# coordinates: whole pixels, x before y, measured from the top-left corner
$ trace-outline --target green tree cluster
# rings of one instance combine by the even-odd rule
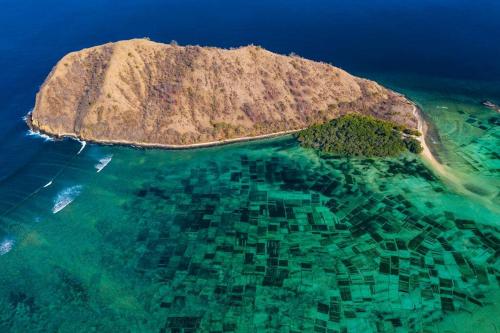
[[[408,150],[413,153],[418,154],[422,152],[423,151],[423,147],[422,147],[420,142],[414,138],[412,137],[406,137],[404,140],[405,145]]]
[[[374,156],[378,157],[395,156],[400,154],[407,150],[414,153],[422,152],[422,148],[419,141],[412,136],[421,134],[413,130],[410,130],[389,121],[380,120],[369,116],[354,114],[350,114],[332,120],[324,124],[313,125],[308,128],[297,133],[296,136],[303,146],[318,149],[324,152],[345,156]]]

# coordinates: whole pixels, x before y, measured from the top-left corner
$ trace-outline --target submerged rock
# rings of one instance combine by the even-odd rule
[[[327,121],[347,113],[360,113],[391,121],[410,128],[417,128],[417,120],[412,113],[413,104],[403,96],[385,88],[372,81],[353,76],[342,70],[325,63],[316,62],[295,56],[278,55],[254,45],[233,49],[154,43],[146,39],[136,39],[106,44],[70,53],[62,58],[53,69],[37,94],[35,107],[27,122],[33,129],[55,136],[69,136],[88,141],[162,146],[196,144],[236,138],[245,138],[301,129],[315,123]]]

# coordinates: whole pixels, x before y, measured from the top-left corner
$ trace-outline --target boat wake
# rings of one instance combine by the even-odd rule
[[[99,163],[96,164],[95,167],[96,168],[98,173],[104,169],[109,163],[112,159],[113,155],[107,155],[99,160]]]
[[[70,204],[81,192],[82,186],[80,185],[76,185],[71,187],[70,187],[63,190],[58,193],[54,201],[54,205],[52,209],[53,214],[56,214]]]
[[[50,186],[50,184],[51,186],[53,181],[52,180],[50,181],[43,186],[43,188],[46,188]]]
[[[448,109],[448,106],[438,106],[435,108],[442,109]]]
[[[4,255],[11,251],[15,243],[13,239],[7,239],[9,238],[5,239],[0,243],[0,256]]]

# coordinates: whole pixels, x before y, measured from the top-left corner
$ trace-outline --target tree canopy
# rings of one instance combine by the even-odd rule
[[[367,116],[355,114],[350,114],[332,120],[324,124],[313,125],[308,128],[297,133],[296,136],[303,146],[318,149],[324,152],[345,156],[376,156],[380,157],[391,156],[395,156],[407,151],[415,153],[419,153],[423,150],[419,141],[412,136],[415,135],[421,135],[417,131],[405,128],[397,124]]]

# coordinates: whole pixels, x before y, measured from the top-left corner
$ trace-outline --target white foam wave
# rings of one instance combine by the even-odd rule
[[[29,116],[32,114],[33,110],[33,108],[31,108],[28,112],[27,114],[22,117],[22,119],[25,123],[27,121]]]
[[[80,141],[81,145],[81,147],[77,153],[77,155],[81,153],[84,149],[85,148],[87,143],[85,142],[87,141]]]
[[[53,184],[51,183],[53,182],[51,179],[48,183],[43,186],[43,188],[45,188]]]
[[[53,141],[55,140],[51,137],[45,134],[31,130],[32,129],[29,129],[27,135],[29,136],[33,136],[38,137],[44,139],[44,141]]]
[[[80,185],[76,185],[71,187],[70,187],[63,190],[58,193],[54,201],[54,205],[51,211],[55,214],[62,210],[63,209],[71,203],[81,192],[82,186]]]
[[[448,106],[437,106],[438,109],[448,109]]]
[[[0,244],[0,256],[4,255],[11,251],[15,243],[13,239],[5,238]]]
[[[112,159],[113,155],[107,155],[99,160],[99,163],[96,164],[95,167],[96,168],[98,173],[104,169],[109,163]]]

